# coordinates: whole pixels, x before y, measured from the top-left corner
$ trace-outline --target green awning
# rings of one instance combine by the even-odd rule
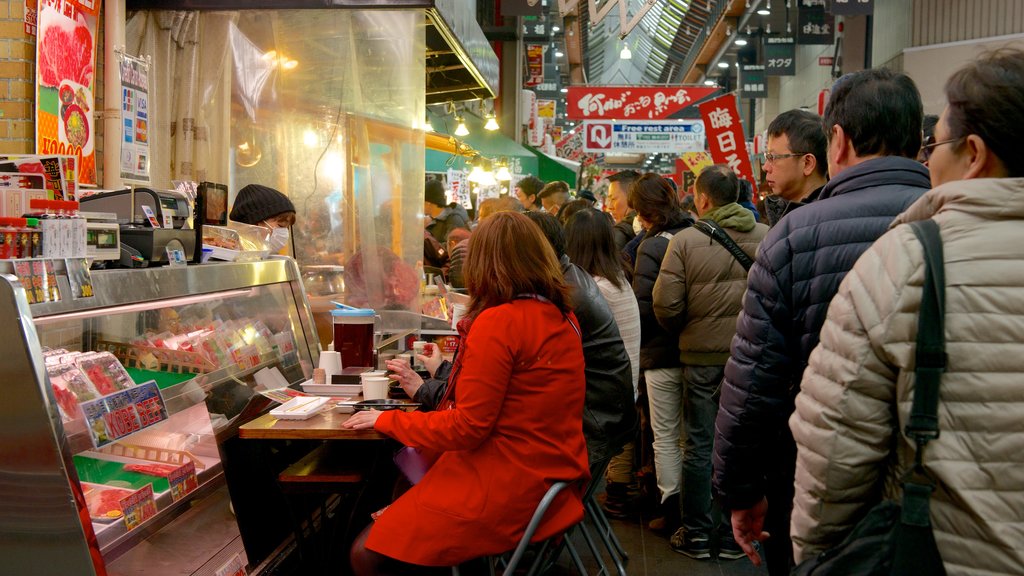
[[[558,180],[565,181],[571,189],[576,187],[577,172],[565,164],[541,151],[531,147],[527,148],[534,153],[538,160],[539,168],[539,172],[538,176],[542,181],[547,182]],[[569,163],[573,161],[564,160],[565,163]]]
[[[472,114],[464,113],[464,119],[471,134],[458,139],[469,145],[483,156],[493,160],[507,159],[512,172],[527,175],[538,175],[538,160],[535,154],[504,135],[499,131],[488,131],[483,128],[485,121]],[[466,169],[467,158],[458,156],[448,165],[453,155],[430,149],[425,150],[425,168],[427,172],[446,172],[449,167],[457,169]],[[455,130],[456,125],[451,115],[438,115],[428,110],[428,116],[436,133],[444,134]]]

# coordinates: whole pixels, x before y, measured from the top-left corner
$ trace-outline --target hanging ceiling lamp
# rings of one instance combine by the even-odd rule
[[[455,118],[457,125],[453,135],[460,136],[466,136],[470,134],[470,132],[467,127],[463,118],[457,115]]]
[[[496,119],[494,112],[492,111],[486,115],[486,122],[484,128],[489,131],[494,131],[499,129],[499,125]]]

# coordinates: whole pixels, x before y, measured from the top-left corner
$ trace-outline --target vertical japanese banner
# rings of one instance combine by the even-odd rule
[[[544,44],[530,44],[526,46],[527,54],[527,67],[528,69],[524,85],[528,87],[537,85],[543,82],[544,78],[543,59]]]
[[[120,174],[122,179],[146,183],[150,183],[148,129],[148,85],[149,63],[145,60],[128,55],[118,51],[117,56],[120,70],[121,90],[121,141]]]
[[[97,17],[101,0],[39,0],[36,51],[36,107],[37,111],[36,134],[36,152],[40,154],[76,155],[80,184],[97,185],[95,150],[94,100]]]
[[[737,108],[736,97],[732,94],[727,94],[698,105],[707,131],[707,140],[712,158],[715,163],[726,164],[736,172],[739,177],[747,180],[756,187],[754,176]]]

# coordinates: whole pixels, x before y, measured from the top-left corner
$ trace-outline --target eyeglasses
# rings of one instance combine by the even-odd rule
[[[921,151],[924,161],[928,162],[935,147],[946,144],[957,142],[963,138],[954,138],[936,142],[933,134],[925,138]]]
[[[767,152],[764,153],[765,163],[772,163],[777,160],[794,157],[802,157],[808,153],[799,153],[777,154]]]

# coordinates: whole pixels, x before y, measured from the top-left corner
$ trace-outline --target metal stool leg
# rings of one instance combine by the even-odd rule
[[[604,561],[603,556],[586,525],[586,518],[577,526],[585,542],[596,562],[598,566],[598,576],[604,576],[610,574],[607,566]]]
[[[619,576],[626,576],[626,573],[623,560],[628,558],[621,546],[614,532],[596,501],[592,499],[585,503],[585,508],[588,516],[592,521],[604,546],[608,551],[615,565],[616,571]]]

